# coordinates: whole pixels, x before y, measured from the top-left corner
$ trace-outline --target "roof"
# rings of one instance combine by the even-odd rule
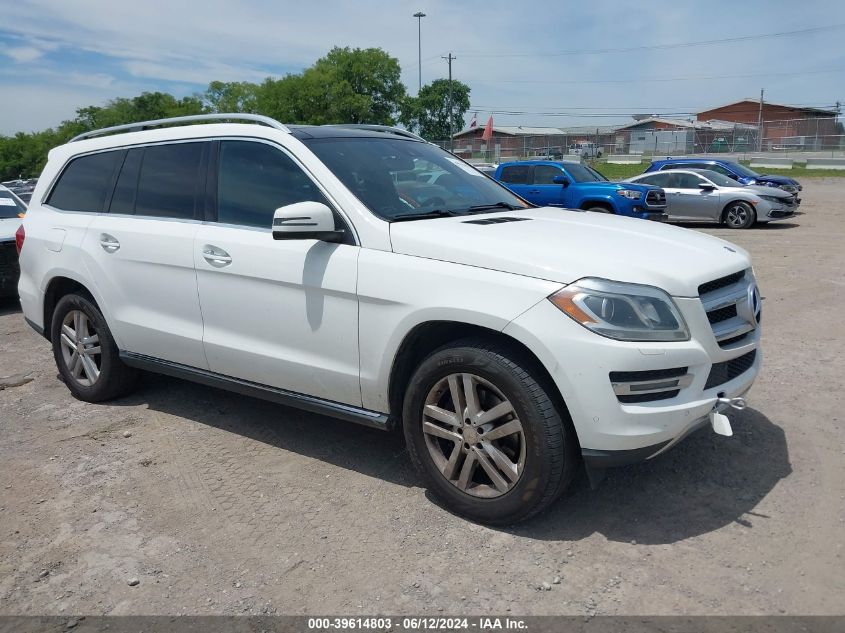
[[[772,106],[801,111],[816,112],[834,116],[838,114],[838,110],[834,107],[830,108],[823,108],[784,104],[776,103],[763,100],[763,106]],[[706,109],[699,112],[707,112],[717,110],[750,102],[758,106],[761,100],[749,97],[740,100]]]
[[[756,128],[756,126],[728,121],[714,120],[703,121],[683,119],[674,119],[659,117],[648,117],[617,128],[619,130],[629,129],[652,123],[660,123],[686,129],[722,131],[723,130],[732,130],[738,128]]]

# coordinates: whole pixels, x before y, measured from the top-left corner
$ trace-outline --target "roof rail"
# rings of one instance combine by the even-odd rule
[[[386,133],[426,142],[423,138],[407,130],[391,126],[372,124],[330,124],[326,127],[336,127],[354,129],[359,129]]]
[[[243,121],[261,124],[285,132],[290,132],[289,128],[274,119],[262,115],[243,113],[213,113],[207,114],[173,117],[108,127],[83,133],[71,138],[69,142],[96,137],[118,132],[140,131],[149,128],[170,125],[199,122],[224,121]]]

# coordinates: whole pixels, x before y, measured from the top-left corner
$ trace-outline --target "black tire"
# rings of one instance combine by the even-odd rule
[[[132,390],[136,383],[139,372],[120,361],[118,349],[102,314],[90,298],[79,294],[68,294],[60,299],[54,311],[50,330],[55,362],[62,378],[74,397],[87,402],[99,402],[124,396]],[[82,380],[86,380],[86,376],[76,377],[70,368],[62,350],[62,327],[66,317],[77,311],[81,312],[87,317],[90,330],[97,334],[98,341],[91,346],[99,345],[99,357],[94,361],[99,371],[97,378],[90,384],[83,384]]]
[[[755,209],[748,203],[741,201],[735,201],[728,204],[723,211],[722,221],[728,228],[739,229],[747,229],[755,225],[757,217]]]
[[[405,396],[403,411],[403,424],[406,443],[412,462],[425,479],[430,490],[450,509],[460,515],[482,523],[497,525],[513,524],[539,513],[560,496],[572,480],[580,462],[576,436],[567,414],[556,406],[551,385],[546,384],[534,361],[518,350],[507,345],[483,339],[464,339],[435,351],[422,362],[411,377]],[[511,403],[517,418],[522,425],[525,449],[521,473],[508,491],[493,498],[480,498],[462,490],[445,476],[435,462],[425,439],[423,409],[430,391],[448,376],[459,373],[470,373],[494,385]]]

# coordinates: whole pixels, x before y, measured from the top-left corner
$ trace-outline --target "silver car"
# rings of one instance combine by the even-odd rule
[[[798,205],[794,195],[777,188],[742,184],[714,171],[695,169],[674,169],[670,171],[648,173],[628,179],[628,182],[657,185],[666,191],[668,221],[689,222],[701,221],[722,223],[731,228],[749,228],[757,222],[768,222],[788,218],[794,215]]]

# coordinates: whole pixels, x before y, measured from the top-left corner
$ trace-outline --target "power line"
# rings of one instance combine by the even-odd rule
[[[714,80],[744,78],[776,77],[845,72],[845,68],[823,69],[786,72],[748,73],[726,75],[692,76],[656,78],[610,79],[557,80],[552,80],[547,77],[542,79],[512,80],[498,79],[471,79],[475,83],[505,83],[528,84],[533,83],[574,85],[579,84],[629,84],[634,83],[657,82],[701,81]]]
[[[549,53],[537,52],[495,53],[483,53],[461,52],[462,57],[491,58],[528,57],[556,57],[574,55],[590,55],[616,53],[626,53],[638,51],[657,50],[664,50],[678,48],[686,48],[743,42],[747,41],[787,37],[812,34],[845,28],[845,23],[839,23],[789,31],[717,39],[665,44],[657,44],[628,47],[595,49],[572,49]]]

